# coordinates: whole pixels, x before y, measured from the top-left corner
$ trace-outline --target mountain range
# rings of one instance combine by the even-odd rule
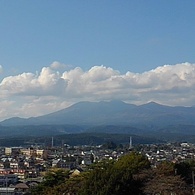
[[[21,135],[28,133],[28,135],[63,134],[90,132],[97,133],[110,133],[127,134],[129,133],[139,135],[158,135],[159,138],[162,134],[167,136],[184,135],[195,135],[195,107],[191,107],[175,106],[176,107],[162,105],[152,102],[141,105],[135,105],[116,100],[107,102],[106,101],[96,102],[79,102],[69,107],[43,116],[27,118],[20,118],[16,117],[4,120],[5,121],[0,122],[0,131],[1,135],[5,134],[16,135]]]
[[[25,119],[16,117],[4,120],[5,121],[0,122],[0,125],[7,126],[32,125],[83,125],[87,126],[112,125],[128,125],[144,127],[145,126],[153,126],[164,127],[168,125],[195,125],[195,107],[186,107],[178,106],[174,107],[162,105],[152,102],[145,104],[137,106],[138,105],[128,104],[121,101],[113,101],[107,102],[104,101],[100,102],[80,102],[73,105],[67,108],[60,110],[56,112],[41,116],[37,117],[33,117]]]

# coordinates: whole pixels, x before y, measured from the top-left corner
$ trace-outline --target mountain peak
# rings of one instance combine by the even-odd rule
[[[142,108],[153,111],[159,111],[161,112],[168,111],[166,110],[172,108],[170,106],[162,105],[153,101],[149,102],[140,106]]]
[[[152,101],[151,101],[145,104],[152,105],[161,105],[156,102]]]
[[[111,100],[113,101],[89,102],[80,102],[69,107],[43,116],[25,119],[17,118],[8,119],[0,123],[2,125],[39,125],[63,125],[67,124],[76,125],[98,125],[127,124],[135,125],[136,124],[144,124],[142,125],[151,124],[157,125],[174,124],[195,124],[194,120],[195,114],[195,108],[191,108],[189,113],[189,108],[177,107],[173,107],[161,105],[155,102],[151,102],[138,106],[131,104],[129,104],[119,100]]]
[[[143,106],[160,106],[162,107],[166,106],[166,107],[168,106],[157,103],[153,101],[151,101],[145,104],[140,105]]]

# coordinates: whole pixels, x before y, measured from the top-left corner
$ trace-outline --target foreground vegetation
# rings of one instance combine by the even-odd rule
[[[192,183],[192,172],[195,165],[194,161],[179,163],[181,164],[174,164],[170,162],[164,162],[153,168],[151,167],[149,162],[143,155],[133,152],[123,156],[118,161],[108,160],[93,164],[85,171],[77,175],[63,169],[52,169],[46,172],[43,182],[36,187],[32,189],[32,195],[71,195],[123,195],[129,194],[130,195],[156,195],[154,194],[165,195],[171,194],[180,195],[186,195],[191,194],[192,189],[190,187]]]

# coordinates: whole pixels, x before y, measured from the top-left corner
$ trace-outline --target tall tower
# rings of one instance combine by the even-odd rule
[[[132,137],[130,135],[129,144],[129,149],[132,149]]]
[[[53,149],[54,141],[52,136],[52,141],[51,146]]]

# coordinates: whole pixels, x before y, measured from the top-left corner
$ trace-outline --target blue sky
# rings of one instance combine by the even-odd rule
[[[40,70],[42,66],[46,66],[54,61],[58,61],[87,69],[94,65],[101,65],[110,66],[120,71],[125,72],[129,70],[135,72],[140,72],[147,71],[161,65],[168,64],[174,64],[184,62],[194,62],[195,58],[193,51],[195,29],[194,25],[195,17],[194,11],[195,7],[195,1],[184,1],[164,0],[158,1],[154,0],[144,1],[115,0],[99,1],[68,1],[60,0],[56,1],[50,0],[22,0],[14,1],[0,0],[0,15],[0,62],[5,68],[6,74],[11,74],[11,69],[18,72]]]
[[[195,105],[194,92],[188,80],[194,81],[193,73],[195,60],[194,50],[195,40],[195,11],[195,1],[191,0],[186,1],[170,0],[122,0],[90,1],[73,0],[69,1],[63,0],[19,0],[15,1],[7,0],[0,0],[0,56],[1,74],[0,93],[1,107],[11,108],[0,110],[0,119],[16,116],[40,115],[60,109],[78,101],[87,100],[95,101],[102,100],[109,100],[113,97],[130,103],[145,103],[152,100],[169,105]],[[172,88],[159,91],[159,87],[151,88],[158,96],[153,94],[152,98],[148,95],[151,91],[145,96],[143,94],[147,87],[142,83],[145,87],[140,91],[140,82],[148,77],[151,84],[154,78],[150,73],[155,73],[155,82],[162,86],[162,81],[158,71],[164,72],[169,71],[174,75],[164,76],[161,77],[172,81],[179,67],[181,86],[169,84]],[[82,91],[82,87],[75,81],[79,76],[83,75],[81,79],[88,77],[92,79],[82,83],[97,81],[95,91],[90,91],[91,86]],[[107,83],[103,83],[108,89],[100,89],[102,79],[106,80],[113,79],[117,76],[118,82],[114,87]],[[67,91],[58,98],[55,91],[51,90],[53,86],[48,85],[55,81],[59,84],[59,91]],[[125,76],[131,73],[135,83],[136,91],[128,84],[129,80]],[[119,97],[116,92],[118,88],[123,89],[126,85],[124,94],[133,94]],[[43,80],[50,92],[43,94],[38,91],[43,88]],[[189,88],[190,100],[185,97],[184,89]],[[23,111],[28,107],[32,112],[27,114]],[[81,92],[74,95],[73,89]],[[174,97],[176,102],[167,100]],[[114,88],[115,92],[109,93]],[[183,80],[187,82],[183,86]],[[98,77],[105,74],[102,78]]]

